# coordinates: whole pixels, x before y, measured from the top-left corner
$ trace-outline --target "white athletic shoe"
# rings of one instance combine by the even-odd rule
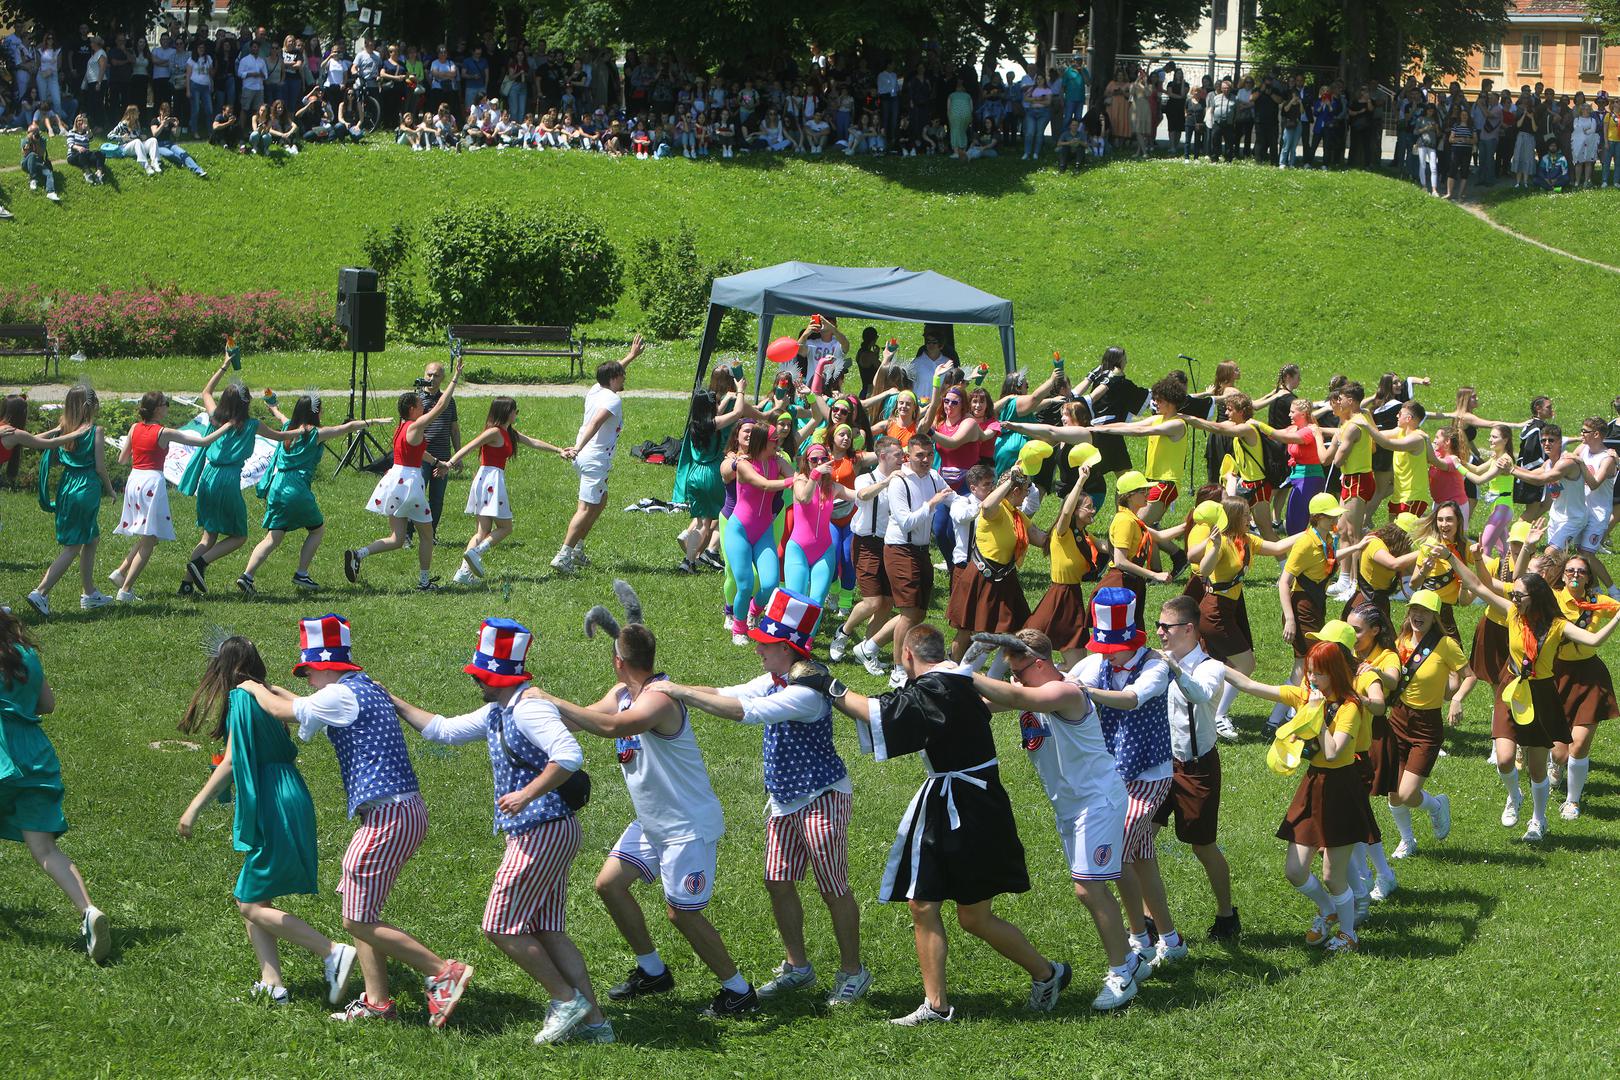
[[[1429,811],[1429,816],[1435,839],[1441,841],[1447,838],[1451,829],[1452,819],[1449,801],[1449,796],[1443,794],[1435,796],[1437,806]]]
[[[329,1004],[336,1005],[342,1001],[346,984],[357,955],[355,948],[343,943],[336,943],[333,950],[323,961],[323,971],[329,994]]]
[[[542,1029],[533,1040],[536,1045],[549,1045],[563,1040],[580,1024],[591,1009],[590,1002],[581,994],[576,991],[574,998],[567,1002],[560,1003],[552,1007]]]
[[[111,943],[109,923],[106,914],[91,904],[84,914],[81,930],[82,940],[87,953],[92,962],[99,964],[105,960],[110,951]]]
[[[563,547],[554,557],[549,564],[552,568],[563,573],[573,573],[578,569],[578,565],[574,559],[569,549]]]
[[[813,984],[815,980],[813,966],[807,965],[801,969],[796,968],[789,962],[785,960],[777,967],[774,978],[756,988],[757,995],[761,998],[767,998],[787,993]]]
[[[853,648],[853,652],[868,673],[874,676],[883,676],[885,672],[885,666],[880,657],[878,647],[875,642],[868,639],[857,643]]]
[[[1240,734],[1228,715],[1218,715],[1215,719],[1215,728],[1217,736],[1228,741],[1238,741]]]
[[[1544,837],[1546,827],[1544,822],[1536,818],[1532,817],[1522,839],[1527,842],[1540,842]]]
[[[1371,897],[1369,893],[1355,896],[1354,901],[1355,923],[1358,928],[1365,925],[1370,915]]]
[[[1395,859],[1404,859],[1416,853],[1417,847],[1415,841],[1408,841],[1403,838],[1397,845],[1394,850],[1390,852],[1390,858]]]
[[[1549,758],[1547,765],[1547,779],[1550,787],[1555,787],[1559,786],[1563,779],[1562,772],[1558,764]]]
[[[452,583],[456,585],[471,585],[476,580],[470,570],[466,565],[462,565],[453,575],[451,579]]]
[[[116,595],[116,600],[120,603],[130,603],[139,602],[141,598],[131,590],[123,589],[119,589]]]
[[[892,1025],[907,1027],[916,1027],[936,1023],[948,1023],[955,1019],[954,1005],[942,1013],[934,1009],[925,999],[914,1011],[903,1016],[890,1019]]]
[[[1177,945],[1171,946],[1167,944],[1165,939],[1162,935],[1157,943],[1154,955],[1150,963],[1155,971],[1166,965],[1185,958],[1189,955],[1189,947],[1184,936]]]
[[[1397,890],[1399,884],[1396,877],[1393,873],[1387,876],[1380,874],[1375,874],[1375,881],[1369,893],[1370,901],[1381,902],[1385,900]]]
[[[81,610],[91,610],[106,606],[114,603],[114,599],[103,594],[98,590],[90,594],[81,595],[80,602]]]
[[[839,662],[843,660],[849,647],[850,638],[840,627],[836,632],[834,638],[829,646],[829,659],[833,662]]]
[[[109,580],[113,582],[116,586],[122,587],[124,583],[124,576],[120,568],[116,568],[107,575]]]
[[[269,1007],[276,1008],[286,1006],[290,1001],[290,994],[285,986],[274,986],[261,982],[254,982],[250,992],[250,998],[254,1000],[263,999]]]
[[[873,978],[869,970],[863,966],[855,975],[845,975],[839,972],[835,977],[834,989],[827,999],[828,1006],[838,1006],[850,1004],[866,995],[872,986]]]
[[[26,598],[27,602],[42,616],[50,616],[50,611],[48,598],[37,590],[29,592]]]
[[[1510,828],[1518,825],[1522,796],[1518,797],[1510,796],[1506,801],[1500,820],[1502,826]]]
[[[1112,1011],[1125,1005],[1135,997],[1139,988],[1137,979],[1119,974],[1110,969],[1106,974],[1100,991],[1092,1001],[1092,1009],[1099,1011]]]
[[[740,647],[750,645],[750,639],[746,633],[733,631],[731,638],[732,645]]]
[[[1565,801],[1560,808],[1560,816],[1562,820],[1569,821],[1574,821],[1578,819],[1580,815],[1579,805],[1573,802]]]
[[[905,686],[908,677],[903,668],[897,666],[892,669],[889,674],[889,684],[892,689],[898,689]]]
[[[484,576],[484,568],[480,554],[476,548],[469,548],[463,554],[463,560],[475,575],[481,578]]]

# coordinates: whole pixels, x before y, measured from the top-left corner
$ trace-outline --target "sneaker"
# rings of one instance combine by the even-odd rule
[[[341,999],[357,954],[352,946],[342,943],[336,943],[333,950],[323,961],[323,974],[328,987],[329,1004],[336,1005]]]
[[[0,205],[0,220],[10,220],[15,216],[6,208]]]
[[[474,973],[472,966],[455,960],[449,960],[439,975],[426,980],[425,989],[429,1015],[429,1027],[442,1028],[455,1008]]]
[[[710,1018],[720,1019],[736,1017],[755,1012],[759,1009],[759,997],[751,984],[745,992],[737,993],[723,987],[717,992],[710,1005],[700,1014]]]
[[[120,603],[130,603],[139,602],[141,598],[132,591],[124,589],[118,589],[116,596],[116,600]]]
[[[850,1004],[866,995],[870,989],[873,981],[871,973],[863,965],[855,975],[836,974],[833,991],[825,1001],[830,1007]]]
[[[775,976],[757,989],[758,998],[770,998],[815,984],[814,966],[808,965],[802,968],[797,968],[785,959],[776,970]]]
[[[641,996],[668,992],[674,989],[675,983],[672,972],[667,968],[657,976],[649,975],[636,964],[624,981],[608,989],[608,997],[614,1001],[625,1001]]]
[[[1099,1011],[1113,1011],[1126,1005],[1136,996],[1139,988],[1137,979],[1119,973],[1111,969],[1106,974],[1100,991],[1093,1000],[1092,1009]]]
[[[1189,953],[1189,948],[1184,937],[1175,945],[1169,945],[1162,936],[1156,946],[1155,954],[1150,963],[1155,971],[1168,964],[1187,957]]]
[[[117,568],[108,574],[108,580],[112,581],[116,586],[122,587],[124,583],[124,575],[121,568]]]
[[[1240,734],[1230,717],[1225,715],[1218,715],[1215,719],[1215,728],[1217,736],[1228,741],[1238,741]]]
[[[1397,890],[1399,884],[1396,877],[1393,873],[1387,876],[1380,874],[1376,874],[1373,886],[1369,892],[1369,896],[1372,901],[1381,902],[1385,900]]]
[[[722,559],[718,558],[711,552],[706,550],[697,557],[699,562],[716,570],[725,570],[725,564]]]
[[[371,1019],[397,1022],[399,1018],[395,1002],[391,999],[380,1007],[372,1005],[363,995],[352,1001],[342,1010],[328,1015],[331,1020],[341,1022],[351,1022]]]
[[[105,913],[91,904],[85,911],[81,927],[81,938],[87,954],[93,963],[101,964],[110,953],[111,943],[109,921]]]
[[[571,573],[576,571],[579,565],[573,557],[569,549],[563,547],[551,560],[550,567],[563,573]]]
[[[933,1008],[926,999],[912,1012],[900,1017],[890,1018],[889,1023],[896,1026],[915,1027],[937,1023],[948,1023],[955,1020],[954,1006],[948,1006],[946,1011],[941,1012]]]
[[[115,599],[97,591],[80,597],[80,605],[82,610],[91,610],[113,604]]]
[[[548,1045],[562,1041],[581,1023],[592,1007],[588,999],[576,991],[575,996],[569,1001],[556,1004],[550,1009],[544,1026],[534,1039],[535,1045]]]
[[[731,643],[735,646],[742,647],[750,644],[750,639],[745,632],[733,632],[731,638]]]
[[[1444,841],[1449,835],[1452,821],[1449,800],[1449,796],[1443,794],[1435,796],[1437,806],[1429,811],[1429,815],[1434,837],[1437,841]]]
[[[899,689],[905,686],[908,677],[903,668],[895,667],[890,671],[889,678],[889,686],[893,689]]]
[[[1560,806],[1560,816],[1562,820],[1569,821],[1574,821],[1578,819],[1580,815],[1579,804],[1567,800]]]
[[[1390,852],[1390,858],[1395,859],[1404,859],[1415,854],[1417,850],[1417,846],[1415,840],[1409,841],[1403,838],[1397,845],[1394,850]]]
[[[683,558],[675,568],[675,572],[686,575],[694,575],[699,572],[696,564],[691,560]]]
[[[1519,814],[1522,797],[1509,797],[1506,802],[1499,821],[1503,827],[1511,828],[1517,825],[1519,818]]]
[[[572,560],[577,567],[583,568],[592,565],[590,560],[581,547],[575,547],[572,552]]]
[[[244,594],[249,597],[256,595],[256,589],[253,578],[249,575],[243,572],[236,581],[236,587]]]
[[[841,627],[836,632],[833,640],[829,646],[829,659],[833,662],[839,662],[843,660],[849,648],[849,637]]]
[[[320,587],[307,573],[295,572],[292,578],[292,582],[296,588],[310,591],[319,590]]]
[[[27,602],[42,616],[50,616],[50,611],[48,600],[46,596],[37,590],[29,592],[26,598]]]
[[[1359,943],[1356,938],[1340,930],[1334,936],[1327,944],[1326,951],[1328,956],[1343,956],[1352,954],[1359,950]]]
[[[189,561],[187,565],[187,576],[198,592],[206,594],[207,590],[204,576],[207,568],[207,564],[200,556]]]
[[[567,1041],[594,1044],[611,1044],[616,1042],[616,1035],[609,1020],[604,1019],[601,1023],[593,1025],[581,1023],[567,1036]]]
[[[60,195],[54,191],[49,191],[46,195],[47,200],[50,201],[59,203],[61,200]]]
[[[1370,892],[1354,896],[1355,925],[1358,929],[1365,924],[1370,916],[1371,897]]]
[[[1053,973],[1047,980],[1032,980],[1028,1006],[1031,1010],[1049,1012],[1055,1008],[1059,995],[1071,982],[1073,973],[1071,966],[1062,962],[1052,961]]]
[[[462,586],[471,585],[476,580],[468,567],[464,563],[453,575],[451,579],[452,584]]]
[[[1533,816],[1522,839],[1527,842],[1540,842],[1544,837],[1546,828],[1545,823]]]
[[[190,596],[194,594],[196,590],[189,578],[181,581],[177,591],[177,595],[182,596]]]
[[[429,592],[440,591],[440,579],[436,577],[431,577],[425,581],[419,581],[415,588],[417,592]]]
[[[481,578],[484,576],[484,568],[480,554],[476,548],[469,548],[463,554],[463,561],[471,570],[473,574]]]
[[[39,186],[37,179],[30,178],[29,183],[29,191],[37,191]]]
[[[1313,920],[1305,935],[1305,944],[1312,946],[1321,946],[1327,943],[1337,931],[1338,925],[1338,918],[1336,914],[1324,916],[1319,913]]]
[[[1219,941],[1237,940],[1241,935],[1241,923],[1237,909],[1234,907],[1232,914],[1227,916],[1217,914],[1207,936],[1210,940]]]
[[[343,570],[346,580],[352,584],[357,582],[361,561],[356,551],[352,549],[346,549],[343,553]]]
[[[858,643],[852,648],[856,659],[860,661],[867,672],[874,676],[883,676],[885,672],[876,643],[868,639]]]
[[[290,996],[286,986],[274,986],[261,982],[255,982],[250,992],[250,1000],[261,1000],[270,1007],[277,1008],[288,1005],[290,1001]]]

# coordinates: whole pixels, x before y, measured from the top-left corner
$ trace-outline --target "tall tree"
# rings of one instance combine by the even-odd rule
[[[1504,29],[1508,0],[1433,0],[1419,5],[1400,0],[1266,0],[1259,17],[1259,35],[1267,57],[1282,63],[1322,63],[1324,49],[1341,67],[1348,84],[1357,85],[1371,78],[1397,82],[1406,69],[1418,62],[1430,73],[1464,74],[1469,54]],[[1298,31],[1313,28],[1308,35]]]

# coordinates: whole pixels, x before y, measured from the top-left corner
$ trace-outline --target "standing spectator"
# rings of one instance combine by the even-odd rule
[[[1414,125],[1415,150],[1419,163],[1418,183],[1420,188],[1426,187],[1434,195],[1439,196],[1438,161],[1438,150],[1441,139],[1440,124],[1436,105],[1426,104]]]
[[[1168,68],[1169,76],[1164,87],[1164,114],[1171,155],[1178,156],[1182,153],[1182,142],[1186,125],[1186,116],[1190,87],[1179,68],[1172,64]]]
[[[29,31],[19,25],[13,27],[12,32],[0,41],[0,48],[4,53],[5,64],[12,76],[14,98],[19,103],[27,97],[29,89],[34,85],[39,69],[39,54],[30,41]]]
[[[376,95],[380,87],[380,73],[382,61],[376,50],[375,41],[369,36],[362,39],[353,61],[352,68],[353,79],[362,93]]]
[[[241,87],[241,115],[255,115],[264,101],[269,72],[267,63],[260,53],[260,44],[256,39],[248,43],[247,51],[237,60],[236,71]]]
[[[1500,140],[1503,128],[1503,109],[1494,92],[1482,91],[1475,106],[1472,118],[1474,122],[1478,141],[1479,185],[1485,187],[1494,185],[1497,178],[1497,159]]]
[[[106,178],[105,157],[101,151],[90,147],[91,130],[86,116],[81,113],[76,116],[72,129],[67,134],[67,159],[70,166],[82,170],[86,181],[92,183],[103,183]]]
[[[929,121],[935,109],[935,88],[927,73],[926,64],[919,62],[912,76],[906,79],[903,90],[912,133],[920,133]],[[894,138],[885,130],[885,138],[891,152],[897,149]],[[1049,105],[1051,94],[1049,90],[1043,98]]]
[[[1125,142],[1131,136],[1131,111],[1128,95],[1128,85],[1123,67],[1117,67],[1113,78],[1106,86],[1104,91],[1110,131],[1115,148],[1122,148]]]
[[[900,78],[894,71],[892,60],[886,60],[876,79],[875,89],[878,99],[882,126],[887,138],[892,141],[898,136],[900,105]],[[847,116],[841,120],[839,135],[842,139],[847,132],[848,120]]]
[[[189,129],[194,136],[201,137],[207,130],[207,125],[212,113],[212,93],[214,85],[214,59],[208,55],[206,43],[200,40],[192,46],[192,53],[186,64],[187,87],[189,98]]]
[[[1283,90],[1279,112],[1281,143],[1278,156],[1278,165],[1282,168],[1293,168],[1297,163],[1297,151],[1303,126],[1303,100],[1300,90],[1293,85]]]
[[[302,44],[297,36],[289,34],[284,37],[281,49],[281,72],[282,76],[280,100],[289,114],[303,97],[305,90],[305,69]]]
[[[1218,91],[1207,99],[1205,122],[1209,131],[1209,159],[1214,162],[1224,151],[1224,159],[1229,162],[1233,160],[1236,149],[1237,94],[1231,78],[1222,78]]]
[[[429,68],[429,77],[427,105],[427,111],[437,114],[441,105],[445,104],[455,99],[459,69],[455,62],[450,59],[447,46],[442,44],[437,47],[436,56]]]
[[[1602,169],[1602,187],[1608,188],[1616,178],[1616,166],[1620,159],[1620,112],[1610,102],[1605,91],[1600,91],[1597,96],[1600,126],[1603,137],[1601,153]]]
[[[463,97],[463,105],[470,108],[486,90],[489,65],[482,44],[474,44],[470,53],[460,61],[460,74]]]
[[[121,32],[114,34],[113,45],[107,50],[108,72],[105,109],[110,113],[120,112],[126,104],[131,103],[130,94],[133,77],[133,57],[127,45],[126,35]]]
[[[1372,169],[1378,163],[1379,153],[1377,146],[1381,132],[1377,120],[1377,111],[1368,88],[1363,86],[1358,92],[1347,113],[1350,138],[1350,154],[1349,163],[1352,168]]]
[[[1465,195],[1475,143],[1475,136],[1468,108],[1461,107],[1455,109],[1449,123],[1446,140],[1448,148],[1447,171],[1447,198],[1460,201]]]
[[[1062,75],[1062,85],[1064,109],[1063,114],[1063,123],[1066,128],[1069,121],[1081,119],[1084,115],[1089,77],[1089,72],[1085,65],[1083,54],[1075,54],[1064,69]],[[1179,71],[1175,75],[1179,79]]]
[[[1138,69],[1137,75],[1129,90],[1133,131],[1137,146],[1137,158],[1145,158],[1151,154],[1156,142],[1156,134],[1152,111],[1153,92],[1145,67]]]
[[[341,42],[333,42],[321,65],[320,85],[322,97],[326,104],[335,110],[343,99],[345,88],[348,82],[351,65]]]
[[[1408,83],[1396,102],[1396,142],[1392,164],[1397,172],[1405,171],[1410,177],[1416,178],[1416,158],[1412,152],[1414,141],[1414,125],[1422,107],[1422,93],[1414,78],[1409,76]]]
[[[215,71],[213,102],[215,108],[224,101],[234,103],[238,100],[239,82],[237,75],[237,65],[241,52],[236,38],[223,29],[218,31],[212,53]]]
[[[151,97],[153,107],[173,100],[174,91],[172,79],[176,69],[182,61],[182,54],[174,47],[172,37],[167,33],[161,34],[159,46],[151,51]]]
[[[98,121],[103,121],[108,114],[105,102],[108,73],[108,59],[101,37],[92,35],[88,40],[90,52],[85,61],[85,68],[80,87],[81,108]]]
[[[131,80],[127,96],[127,103],[132,103],[144,110],[148,105],[151,77],[152,60],[149,46],[144,36],[136,38],[131,47]]]
[[[1024,116],[1023,137],[1023,154],[1021,160],[1038,160],[1050,120],[1053,93],[1044,74],[1036,75],[1032,84],[1023,93]]]
[[[406,98],[411,75],[401,54],[399,44],[388,45],[387,52],[379,67],[378,75],[380,114],[379,127],[390,127],[396,124],[407,105]]]
[[[1280,113],[1286,91],[1274,75],[1268,74],[1262,77],[1259,87],[1254,93],[1252,104],[1255,128],[1254,158],[1267,165],[1278,163]]]
[[[71,81],[70,85],[81,85],[89,66],[89,60],[95,50],[90,29],[87,23],[81,22],[78,28],[78,36],[70,47],[69,54],[70,66],[67,73]]]
[[[1346,145],[1346,120],[1347,104],[1344,99],[1344,88],[1341,82],[1336,81],[1325,90],[1318,104],[1318,123],[1321,128],[1325,168],[1336,168],[1343,165]]]
[[[1593,115],[1590,104],[1582,101],[1572,124],[1571,157],[1573,164],[1573,186],[1577,188],[1592,186],[1593,166],[1597,158],[1600,131],[1597,120]]]
[[[37,52],[37,70],[34,77],[40,100],[60,114],[65,112],[61,94],[62,68],[68,54],[56,44],[55,35],[47,31],[43,36]]]
[[[947,98],[947,117],[949,125],[949,142],[952,153],[960,160],[966,160],[973,110],[973,102],[964,80],[956,79],[953,92]]]
[[[283,50],[268,39],[265,29],[261,27],[254,38],[257,54],[265,65],[265,73],[263,83],[263,103],[267,105],[281,98],[284,67]],[[241,114],[251,126],[253,118],[259,114],[257,109],[250,111],[244,106]]]
[[[518,50],[508,59],[500,87],[501,100],[504,101],[511,116],[520,120],[528,114],[529,91],[528,87],[529,75],[522,50]]]
[[[1244,76],[1236,92],[1237,106],[1234,113],[1237,144],[1237,157],[1249,157],[1253,156],[1254,100],[1256,93],[1252,76]]]
[[[1514,153],[1510,163],[1515,176],[1515,189],[1529,186],[1531,177],[1536,172],[1537,164],[1536,152],[1539,134],[1542,130],[1540,115],[1532,98],[1527,92],[1520,97],[1516,110]]]
[[[438,465],[449,460],[462,443],[456,402],[453,397],[428,425],[424,437],[427,453],[422,465],[423,482],[426,487],[436,542],[448,478],[448,470],[439,470]],[[423,414],[432,413],[443,396],[445,370],[442,362],[432,361],[425,367],[423,375],[426,384],[419,392]],[[414,536],[414,523],[407,523],[406,538]]]

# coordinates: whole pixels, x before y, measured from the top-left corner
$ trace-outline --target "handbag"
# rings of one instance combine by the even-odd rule
[[[577,813],[587,805],[591,796],[592,784],[588,772],[582,767],[571,774],[568,779],[554,790],[570,810]],[[512,748],[506,737],[504,723],[498,730],[498,737],[503,752],[511,763],[523,766],[537,773],[543,771],[543,767],[537,765],[518,755]]]

